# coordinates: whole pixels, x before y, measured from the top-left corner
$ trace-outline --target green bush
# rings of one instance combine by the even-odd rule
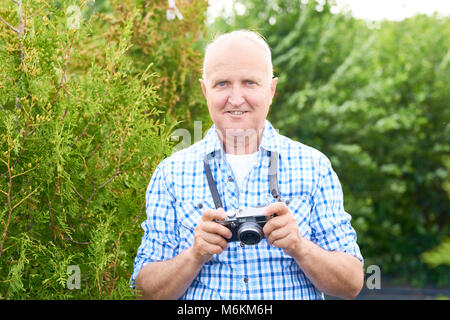
[[[449,232],[448,211],[450,204],[449,172],[450,124],[450,18],[419,15],[400,22],[382,22],[377,25],[369,25],[346,14],[331,14],[331,2],[310,1],[299,6],[295,2],[284,0],[273,1],[268,4],[255,0],[240,2],[247,8],[244,14],[216,21],[214,27],[221,32],[242,27],[260,31],[267,39],[272,49],[275,75],[279,77],[277,92],[269,117],[280,132],[321,150],[329,157],[343,185],[346,209],[353,215],[353,224],[358,234],[358,240],[367,265],[378,264],[384,273],[391,273],[399,279],[409,279],[413,284],[422,285],[429,281],[441,284],[448,283],[448,266],[441,266],[431,270],[420,258],[422,253],[439,244]]]
[[[427,252],[423,253],[422,258],[425,262],[429,264],[433,267],[436,267],[440,265],[445,265],[450,266],[450,238],[447,238],[439,245],[431,250]]]
[[[128,284],[142,233],[140,223],[145,217],[144,203],[145,190],[155,166],[172,151],[170,136],[178,121],[189,121],[201,102],[199,92],[191,83],[201,76],[201,53],[195,46],[203,31],[203,15],[207,1],[197,1],[193,6],[179,5],[183,18],[168,21],[166,17],[167,1],[98,1],[24,1],[20,6],[12,1],[3,1],[0,9],[0,98],[0,299],[121,299],[134,297]],[[67,283],[70,278],[68,266],[79,266],[81,273],[81,289],[68,290]]]

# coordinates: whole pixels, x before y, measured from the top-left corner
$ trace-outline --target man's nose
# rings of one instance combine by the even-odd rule
[[[234,106],[238,106],[242,105],[245,101],[242,92],[239,88],[233,88],[231,95],[228,97],[228,101],[230,105]]]

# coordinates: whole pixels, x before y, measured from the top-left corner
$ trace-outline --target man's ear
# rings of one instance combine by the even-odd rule
[[[271,95],[272,100],[276,91],[277,81],[278,83],[278,78],[273,78],[274,79],[271,79],[270,87]]]
[[[201,83],[201,87],[203,94],[206,100],[207,95],[206,97],[206,84],[204,80],[203,79],[199,79],[200,83]]]

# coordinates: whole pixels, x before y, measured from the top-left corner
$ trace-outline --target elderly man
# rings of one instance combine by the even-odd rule
[[[270,49],[262,37],[253,32],[241,30],[219,36],[206,48],[201,86],[214,124],[203,140],[163,160],[155,170],[146,193],[147,220],[142,224],[144,234],[136,258],[131,281],[144,299],[323,299],[323,293],[344,298],[355,298],[363,286],[362,256],[356,241],[356,234],[350,223],[351,217],[344,211],[342,189],[328,159],[319,151],[278,134],[266,119],[276,88],[278,78],[273,78]],[[225,224],[238,212],[248,212],[248,208],[258,211],[260,223],[252,228],[246,243],[235,229],[241,224]],[[256,221],[256,213],[248,221]],[[259,234],[262,239],[251,239]]]

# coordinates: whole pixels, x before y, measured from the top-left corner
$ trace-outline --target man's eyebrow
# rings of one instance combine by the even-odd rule
[[[219,78],[211,80],[211,84],[214,85],[215,85],[222,82],[227,82],[227,80]]]
[[[261,83],[263,78],[262,77],[254,76],[247,76],[249,77],[245,77],[243,81],[252,81],[256,83]]]
[[[223,77],[217,76],[219,77],[211,78],[211,83],[216,84],[222,82],[229,82],[232,80],[227,77]]]

